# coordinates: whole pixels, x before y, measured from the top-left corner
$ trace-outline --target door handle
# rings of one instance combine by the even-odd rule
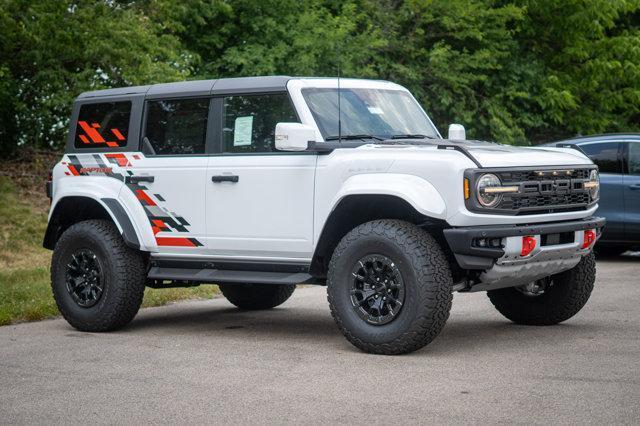
[[[628,186],[632,190],[640,190],[640,184],[633,184]]]
[[[125,182],[128,183],[136,184],[142,182],[154,182],[154,176],[150,176],[147,175],[143,176],[126,176],[125,178]]]
[[[236,183],[240,180],[238,175],[213,175],[211,179],[213,183],[228,182]]]

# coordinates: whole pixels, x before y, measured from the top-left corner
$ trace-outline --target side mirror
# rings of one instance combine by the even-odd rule
[[[313,127],[299,123],[292,123],[280,122],[282,123],[277,123],[275,133],[275,146],[277,150],[284,151],[305,151],[308,147],[308,142],[315,140],[315,131]]]
[[[459,124],[451,124],[449,125],[448,134],[448,139],[451,140],[466,140],[466,132],[464,126]]]

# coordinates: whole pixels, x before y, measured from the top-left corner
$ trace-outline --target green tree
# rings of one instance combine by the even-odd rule
[[[467,128],[469,137],[515,142],[524,142],[523,123],[534,119],[518,114],[522,108],[513,108],[518,104],[528,104],[528,87],[522,84],[529,71],[517,67],[513,62],[514,53],[518,48],[513,36],[524,17],[524,8],[509,4],[501,6],[490,0],[426,0],[398,1],[370,0],[364,5],[382,26],[384,38],[390,42],[380,51],[375,61],[377,72],[382,77],[404,84],[415,94],[442,130],[451,122],[462,122]]]
[[[640,130],[640,0],[520,0],[520,4],[527,9],[527,16],[517,37],[519,48],[516,56],[520,62],[533,64],[537,72],[532,76],[535,80],[534,94],[536,105],[529,110],[542,118],[541,123],[528,129],[529,136],[536,141],[578,134]]]
[[[39,0],[0,0],[0,150],[9,151],[19,145],[38,147],[62,147],[73,99],[82,91],[113,87],[183,79],[189,75],[191,55],[181,48],[180,42],[173,35],[161,35],[153,22],[133,8],[110,1],[78,1],[70,2]]]
[[[347,75],[375,76],[374,55],[375,49],[385,45],[378,27],[355,1],[289,0],[236,0],[232,1],[212,0],[189,0],[178,3],[170,0],[140,2],[140,7],[169,34],[179,37],[187,48],[200,58],[196,71],[198,75],[206,78],[282,74],[317,76],[336,76],[339,62]]]

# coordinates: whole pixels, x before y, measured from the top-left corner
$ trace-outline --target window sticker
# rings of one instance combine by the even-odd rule
[[[384,112],[381,108],[377,107],[370,106],[366,108],[369,110],[368,111],[372,114],[379,115],[383,115],[384,113]]]
[[[234,131],[234,135],[233,146],[244,146],[251,145],[252,139],[253,116],[246,116],[244,117],[237,117],[235,120]]]

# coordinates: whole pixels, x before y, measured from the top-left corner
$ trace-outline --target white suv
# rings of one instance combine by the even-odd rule
[[[110,331],[130,323],[139,308],[145,286],[160,288],[216,283],[230,302],[243,309],[267,309],[285,302],[299,283],[327,285],[330,309],[341,331],[354,345],[370,353],[397,354],[416,350],[437,337],[448,317],[454,292],[486,291],[497,310],[516,323],[538,325],[555,324],[573,316],[584,306],[594,285],[595,265],[592,249],[605,220],[592,216],[597,207],[599,185],[597,167],[577,149],[569,147],[521,148],[464,139],[464,129],[454,124],[445,140],[407,89],[387,81],[324,78],[256,77],[184,82],[81,93],[74,105],[66,151],[47,186],[52,205],[43,246],[54,250],[51,269],[53,293],[61,313],[77,330]]]

